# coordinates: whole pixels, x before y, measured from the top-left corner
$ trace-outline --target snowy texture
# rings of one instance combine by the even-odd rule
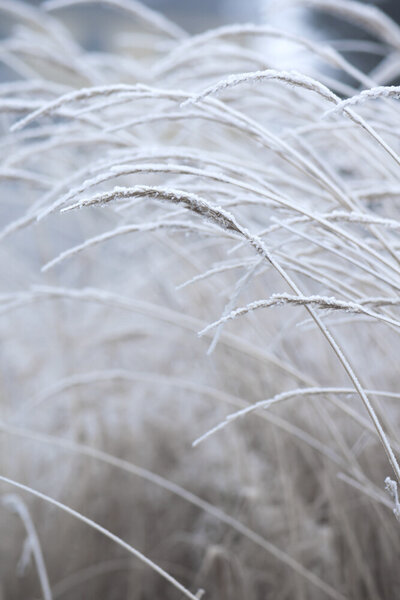
[[[365,73],[333,46],[262,25],[229,25],[191,37],[168,19],[132,0],[53,0],[36,9],[16,1],[0,0],[0,16],[6,24],[0,55],[5,76],[0,84],[0,255],[1,411],[0,597],[16,598],[193,598],[244,600],[392,599],[399,586],[398,555],[400,420],[399,399],[400,251],[398,87],[391,85],[399,75],[400,28],[376,8],[348,0],[302,0],[298,3],[356,23],[374,37],[362,43],[384,66]],[[267,45],[276,41],[293,45],[310,58],[307,73],[281,66]],[[97,28],[92,17],[100,4],[107,9],[107,26]],[[97,32],[98,50],[84,42]]]

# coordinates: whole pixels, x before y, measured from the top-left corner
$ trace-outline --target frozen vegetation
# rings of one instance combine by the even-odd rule
[[[400,28],[376,8],[348,0],[308,0],[301,4],[351,23],[363,33],[358,40],[325,43],[263,25],[231,25],[191,36],[164,17],[131,0],[53,0],[36,9],[14,0],[0,0],[1,43],[0,124],[0,410],[0,595],[1,599],[170,600],[182,598],[220,600],[394,600],[400,588],[400,509],[397,486],[400,481],[400,235],[400,87],[393,85],[400,76]],[[362,53],[372,59],[373,69],[360,70],[353,58]],[[287,67],[288,48],[305,66],[302,72]],[[98,4],[106,5],[107,17],[99,26],[95,19]],[[279,60],[278,47],[284,48],[284,67]]]

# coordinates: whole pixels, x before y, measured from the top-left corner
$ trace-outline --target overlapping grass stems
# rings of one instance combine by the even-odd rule
[[[108,598],[104,583],[92,581],[104,574],[119,597],[175,597],[262,598],[392,598],[398,579],[399,462],[399,317],[400,291],[398,103],[400,87],[388,85],[400,74],[400,28],[376,8],[351,1],[308,0],[300,3],[352,21],[373,36],[371,42],[350,42],[346,48],[376,54],[376,68],[365,74],[337,49],[346,42],[328,45],[261,25],[233,25],[191,36],[164,17],[131,0],[53,0],[36,9],[12,0],[0,0],[8,35],[1,40],[0,60],[6,75],[0,86],[1,263],[4,271],[0,300],[0,326],[5,349],[2,358],[2,480],[5,492],[3,519],[9,519],[9,507],[22,518],[27,538],[19,565],[25,573],[34,564],[27,586],[40,585],[43,598],[83,596],[87,581]],[[117,544],[154,573],[151,581],[133,571],[129,585],[103,558],[113,561],[110,546],[103,553],[88,540],[72,560],[67,546],[50,551],[58,536],[42,516],[51,504]],[[93,3],[111,9],[96,52],[75,41],[73,15],[86,16]],[[278,38],[309,58],[306,74],[270,63],[269,49]],[[16,533],[5,549],[3,593],[12,598],[27,592],[11,573],[22,542]],[[86,459],[124,478],[116,498],[103,469],[95,502],[91,477],[76,477]],[[134,512],[150,519],[154,535],[130,522],[132,479],[136,479]],[[224,527],[210,536],[205,519]],[[168,450],[165,458],[152,452],[162,442]],[[82,555],[95,561],[85,574]],[[175,548],[181,543],[190,545],[190,555]],[[10,496],[10,485],[24,494]],[[149,422],[159,429],[148,436]]]

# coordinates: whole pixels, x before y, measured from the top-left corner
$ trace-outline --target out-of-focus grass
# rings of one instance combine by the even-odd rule
[[[397,89],[385,86],[397,73],[400,29],[375,9],[354,3],[319,1],[311,4],[363,24],[376,38],[368,48],[379,55],[380,69],[362,73],[332,47],[264,26],[238,24],[191,37],[174,24],[130,1],[113,2],[124,18],[101,29],[82,11],[81,32],[102,37],[101,49],[88,48],[68,25],[68,13],[85,7],[77,2],[50,2],[42,10],[3,0],[0,6],[9,23],[0,56],[10,76],[0,87],[1,284],[0,311],[2,490],[0,564],[2,593],[5,598],[178,598],[182,596],[231,599],[288,598],[392,598],[398,586],[397,457],[399,450],[399,257]],[[276,40],[293,47],[308,66],[303,74],[280,66]]]

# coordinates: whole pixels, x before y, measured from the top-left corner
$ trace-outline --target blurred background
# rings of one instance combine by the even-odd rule
[[[250,21],[259,22],[265,21],[268,12],[273,12],[275,20],[279,20],[282,6],[285,2],[273,0],[204,0],[200,2],[196,0],[142,0],[143,4],[163,13],[186,29],[190,32],[199,32],[206,28],[229,23]],[[372,4],[378,6],[398,22],[400,18],[400,2],[396,0],[375,0],[373,1],[365,1],[365,4]],[[29,4],[39,5],[42,0],[30,0]]]
[[[295,7],[293,0],[201,0],[143,0],[143,4],[163,14],[189,32],[193,34],[227,24],[251,22],[258,24],[267,24],[312,39],[319,39],[330,42],[358,67],[370,72],[379,63],[379,55],[358,44],[356,49],[354,41],[374,41],[364,29],[351,25],[348,21],[311,8]],[[123,13],[114,7],[108,6],[104,3],[91,0],[87,5],[71,6],[56,10],[55,13],[66,25],[74,30],[74,34],[86,49],[94,51],[106,50],[110,41],[110,23],[115,32],[124,30]],[[400,22],[400,2],[396,0],[367,0],[363,3],[377,6],[397,22]],[[281,60],[286,53],[288,61],[286,65],[280,63],[280,68],[297,68],[302,70],[303,64],[296,62],[296,50],[283,48],[281,42],[277,42],[276,52]],[[0,40],[9,30],[9,22],[3,16],[0,25]],[[43,0],[27,0],[30,4],[38,6]],[[267,49],[272,60],[275,56],[270,44]],[[107,40],[101,35],[107,26]],[[2,67],[0,63],[0,77],[2,77]],[[382,54],[387,50],[382,46]],[[92,27],[87,27],[88,21]],[[390,83],[397,83],[396,79]]]

